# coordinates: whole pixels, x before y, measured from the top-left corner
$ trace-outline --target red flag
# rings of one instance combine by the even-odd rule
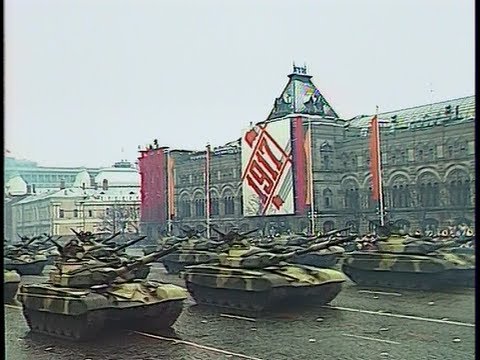
[[[167,168],[168,174],[167,176],[168,182],[167,186],[168,190],[168,197],[169,219],[173,219],[175,215],[175,203],[174,199],[175,193],[175,180],[174,173],[175,163],[174,159],[171,154],[168,154],[167,161]]]
[[[308,129],[306,135],[305,134],[304,144],[305,162],[308,173],[306,179],[305,205],[311,205],[312,203],[312,196],[313,194],[311,192],[313,179],[311,177],[311,169],[312,165],[311,152],[311,129]]]
[[[372,177],[372,200],[379,200],[380,196],[380,165],[379,161],[380,157],[379,138],[379,128],[378,119],[376,115],[371,119],[371,130],[369,146],[370,156],[370,170]]]

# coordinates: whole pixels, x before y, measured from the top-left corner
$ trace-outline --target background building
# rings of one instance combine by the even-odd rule
[[[268,119],[247,130],[239,140],[213,150],[210,158],[210,189],[212,222],[227,230],[234,225],[246,229],[306,231],[309,227],[313,211],[316,231],[349,226],[363,232],[371,230],[378,218],[378,204],[371,200],[368,129],[372,115],[363,115],[347,120],[340,118],[312,82],[304,67],[295,67],[281,95],[276,99]],[[475,96],[461,98],[380,114],[384,196],[387,217],[407,230],[424,229],[438,230],[447,226],[463,223],[474,227],[475,169],[474,138]],[[160,210],[147,216],[143,210],[141,226],[148,235],[155,237],[166,231],[169,218],[174,225],[188,224],[199,228],[205,226],[205,151],[167,150],[153,146],[141,152],[139,162],[142,179],[142,208],[156,205]],[[277,146],[276,156],[285,156],[285,161],[292,163],[279,177],[284,197],[279,203],[285,209],[275,210],[270,201],[280,193],[259,194],[269,187],[270,179],[260,178],[260,173],[268,173],[268,165],[257,166],[256,181],[242,177],[254,157],[261,162],[257,148],[248,148],[248,139],[264,133],[270,145],[287,141],[287,146]],[[267,196],[265,215],[248,216],[262,207],[252,204],[252,189],[257,181],[257,197]],[[173,200],[168,207],[168,186],[174,180]],[[174,161],[174,171],[168,171],[168,158]],[[173,217],[161,210],[169,207]],[[312,189],[314,194],[312,207],[309,194]],[[313,186],[308,183],[312,168]]]
[[[32,192],[35,192],[58,188],[61,183],[66,187],[72,187],[77,174],[83,170],[87,171],[90,176],[89,184],[93,184],[94,178],[99,172],[101,168],[67,167],[52,167],[40,166],[35,162],[22,159],[16,159],[10,156],[5,156],[4,161],[4,180],[6,184],[13,178],[19,177],[25,182]]]
[[[11,222],[8,224],[9,230],[7,238],[14,239],[18,234],[31,236],[46,233],[56,235],[72,235],[72,229],[95,232],[114,232],[133,233],[138,232],[139,226],[140,180],[138,172],[129,162],[122,161],[109,168],[99,169],[92,181],[92,174],[84,169],[77,173],[70,187],[63,187],[63,185],[49,191],[25,194],[20,196],[9,196]]]

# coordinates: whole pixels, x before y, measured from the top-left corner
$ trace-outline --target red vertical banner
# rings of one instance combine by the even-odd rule
[[[166,185],[166,159],[164,147],[157,149],[151,149],[141,152],[139,159],[139,167],[141,179],[141,222],[152,222],[164,224],[166,219],[166,196],[167,192]]]
[[[303,117],[297,117],[292,120],[292,131],[293,137],[292,141],[293,149],[294,184],[295,202],[295,210],[296,214],[301,215],[305,214],[307,210],[307,206],[306,202],[307,196],[307,169],[306,165],[305,138],[303,127]]]
[[[378,119],[376,115],[371,120],[369,147],[370,157],[370,171],[372,178],[372,200],[380,200],[380,159],[379,136],[379,128]]]
[[[306,177],[305,184],[306,184],[305,191],[305,205],[312,205],[312,195],[311,191],[312,187],[312,180],[310,174],[310,170],[312,166],[311,151],[311,129],[308,129],[305,135],[303,145],[304,143],[304,147],[305,167],[308,173]]]
[[[171,154],[168,154],[167,163],[167,168],[168,173],[167,175],[168,183],[167,188],[168,186],[168,199],[169,219],[172,220],[175,216],[175,175],[174,171],[175,167],[175,161]]]

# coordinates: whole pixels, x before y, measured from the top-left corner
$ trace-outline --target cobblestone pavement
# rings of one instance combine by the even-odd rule
[[[196,306],[191,298],[187,301],[183,313],[174,325],[175,331],[169,334],[135,333],[126,331],[103,338],[93,343],[73,343],[29,333],[19,305],[5,305],[6,355],[7,360],[87,359],[96,360],[138,360],[169,359],[173,360],[208,359],[254,359],[273,360],[302,359],[369,360],[373,359],[426,360],[431,359],[458,360],[475,358],[474,328],[474,289],[468,289],[447,293],[365,289],[348,282],[337,298],[328,306],[264,316],[256,319],[244,319],[227,317],[228,311]],[[177,276],[166,275],[161,264],[153,264],[150,278],[161,278],[183,286],[183,281]],[[44,281],[46,276],[26,276],[21,280],[26,283]],[[184,342],[172,342],[175,337]]]

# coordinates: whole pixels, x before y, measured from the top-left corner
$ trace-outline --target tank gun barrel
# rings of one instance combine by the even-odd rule
[[[142,236],[138,238],[125,243],[125,244],[119,246],[113,249],[113,252],[116,253],[123,250],[124,249],[141,241],[145,239],[148,236]]]
[[[121,232],[117,232],[108,237],[100,241],[100,242],[105,244],[109,242],[121,234]]]
[[[329,247],[341,244],[347,242],[352,241],[356,237],[352,235],[353,236],[349,236],[337,239],[326,241],[309,246],[308,248],[296,250],[287,253],[276,255],[275,257],[278,261],[282,261],[287,260],[292,257],[297,256],[303,255],[308,253],[317,251],[325,249]]]
[[[318,239],[322,238],[326,238],[351,229],[350,227],[345,227],[347,228],[335,229],[337,230],[332,230],[324,234],[317,236]]]
[[[177,251],[180,246],[179,244],[176,244],[166,249],[155,252],[140,258],[134,260],[128,264],[116,269],[115,268],[115,272],[116,276],[121,276],[143,265],[146,265],[154,261],[158,260],[158,259],[176,251]]]
[[[61,237],[60,237],[55,240],[54,241],[52,237],[50,237],[46,240],[49,241],[57,248],[60,253],[62,253],[63,249],[63,246],[61,245],[57,242]]]

